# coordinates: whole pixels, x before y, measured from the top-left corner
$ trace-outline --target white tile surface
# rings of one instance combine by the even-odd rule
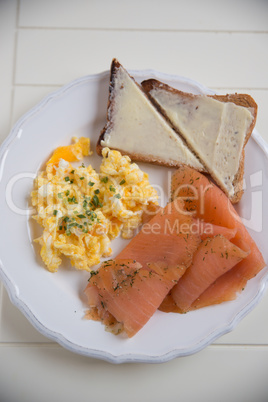
[[[19,27],[81,28],[126,29],[182,30],[235,31],[267,31],[267,24],[268,6],[267,2],[260,0],[253,1],[249,0],[227,0],[223,2],[218,0],[206,0],[200,1],[190,0],[186,1],[180,0],[155,0],[154,2],[146,0],[136,0],[134,4],[124,0],[117,0],[113,3],[109,0],[96,1],[84,0],[60,0],[56,1],[50,0],[45,1],[39,0],[22,0],[20,8]]]
[[[17,1],[12,1],[4,0],[0,2],[0,53],[1,57],[0,72],[0,89],[1,93],[0,100],[0,143],[4,139],[10,129],[10,125],[12,97],[13,84],[14,64],[14,58],[16,39],[16,29],[17,7]]]
[[[122,400],[130,402],[145,401],[164,402],[162,401],[175,402],[179,400],[185,402],[227,402],[266,402],[268,393],[267,373],[268,367],[268,349],[263,347],[229,347],[210,347],[196,355],[171,361],[160,365],[134,364],[113,365],[72,354],[58,347],[50,346],[34,346],[28,347],[24,346],[0,347],[0,361],[5,361],[5,367],[0,376],[0,398],[6,402],[46,402],[55,400],[69,402],[76,400],[80,402],[92,401],[97,402],[117,402]],[[30,376],[26,366],[33,368]]]
[[[0,142],[4,139],[15,121],[50,92],[78,77],[108,70],[112,57],[117,57],[129,69],[153,68],[168,73],[183,75],[194,79],[222,93],[238,91],[250,93],[260,106],[256,128],[268,142],[268,74],[268,2],[264,0],[226,0],[182,1],[138,0],[134,3],[122,0],[111,1],[75,0],[0,0]],[[235,330],[219,339],[212,345],[198,354],[159,365],[137,364],[114,365],[72,354],[40,335],[11,303],[0,282],[0,402],[63,401],[118,401],[123,394],[125,401],[146,401],[222,402],[267,402],[268,388],[267,382],[268,360],[268,296],[267,292],[257,307],[241,321]]]
[[[268,88],[268,64],[267,51],[268,33],[257,34],[253,33],[174,32],[144,31],[122,31],[68,30],[26,29],[19,31],[18,38],[17,65],[15,83],[20,84],[64,84],[73,79],[83,75],[98,73],[108,69],[113,57],[117,57],[127,69],[144,69],[151,68],[168,73],[186,76],[201,82],[207,86],[212,86],[246,88]],[[194,54],[193,61],[189,63],[189,53]],[[246,69],[240,67],[247,65]]]

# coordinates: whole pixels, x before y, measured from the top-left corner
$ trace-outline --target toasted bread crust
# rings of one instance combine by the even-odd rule
[[[110,71],[110,80],[109,91],[107,107],[107,115],[106,113],[107,122],[100,134],[96,147],[96,151],[101,157],[101,153],[103,148],[101,144],[101,142],[104,138],[105,133],[108,128],[112,123],[110,117],[112,113],[113,105],[113,101],[112,103],[113,97],[114,77],[115,77],[116,71],[120,66],[120,64],[115,57],[112,61]]]
[[[101,156],[103,147],[100,142],[105,139],[104,138],[106,131],[112,126],[113,122],[112,118],[113,112],[113,100],[115,95],[114,90],[116,74],[116,70],[122,67],[117,59],[113,59],[111,64],[110,73],[110,78],[109,93],[107,107],[107,122],[100,134],[98,141],[96,145],[96,150],[97,154]],[[144,162],[163,166],[168,167],[179,167],[184,164],[174,160],[165,160],[161,158],[154,157],[153,155],[148,154],[146,155],[142,154],[125,152],[125,151],[118,148],[112,148],[121,152],[121,154],[129,156],[132,159],[139,162]],[[151,97],[148,93],[143,90],[142,86],[135,81],[133,77],[131,77],[135,83],[149,100],[151,103]],[[187,145],[183,137],[180,136],[184,144]],[[205,169],[198,169],[204,173]],[[154,105],[157,110],[157,105]],[[173,128],[171,124],[169,125]],[[199,160],[199,157],[196,158]]]
[[[241,94],[233,93],[235,94],[217,95],[206,95],[208,96],[222,102],[231,102],[237,104],[235,105],[251,108],[253,119],[246,135],[239,163],[239,168],[233,181],[233,185],[235,189],[235,193],[230,199],[233,204],[239,202],[243,194],[243,178],[244,174],[245,146],[249,139],[256,123],[257,113],[258,108],[256,103],[250,95],[246,94]],[[142,82],[141,84],[144,90],[148,95],[150,99],[160,112],[169,122],[177,133],[181,135],[177,127],[174,126],[167,116],[165,112],[161,107],[154,99],[150,94],[151,89],[160,88],[172,93],[182,95],[186,98],[194,98],[198,96],[190,93],[186,93],[171,87],[166,84],[154,79],[150,79]],[[210,174],[217,183],[217,181],[213,172],[213,171],[209,171]],[[196,154],[189,144],[188,145],[193,153],[197,156]],[[223,191],[227,194],[224,188],[222,188]],[[205,166],[206,166],[205,161],[202,161]]]

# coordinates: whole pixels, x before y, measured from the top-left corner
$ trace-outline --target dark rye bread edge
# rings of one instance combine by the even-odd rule
[[[243,179],[244,173],[245,151],[245,147],[251,135],[253,130],[256,123],[257,113],[258,107],[255,101],[250,95],[246,94],[241,94],[233,93],[235,94],[217,95],[207,95],[207,96],[215,99],[222,102],[231,102],[237,105],[249,108],[253,109],[252,110],[253,119],[251,124],[246,135],[239,163],[239,168],[232,183],[235,189],[235,193],[230,199],[233,204],[239,202],[243,194]],[[143,89],[147,94],[153,104],[157,107],[159,111],[169,122],[172,126],[175,131],[181,136],[183,136],[180,132],[178,128],[174,126],[167,116],[164,110],[150,94],[150,91],[154,88],[160,88],[172,93],[183,95],[185,97],[190,98],[194,98],[199,95],[183,92],[170,86],[155,79],[150,79],[142,82],[141,85]],[[214,174],[211,170],[207,168],[206,163],[203,159],[202,161],[203,165],[205,166],[217,184],[217,180]],[[191,145],[187,144],[194,154],[200,158],[195,151],[191,149]],[[228,197],[228,192],[218,184],[226,194]]]
[[[101,132],[98,140],[96,146],[96,150],[97,154],[101,156],[103,147],[101,143],[107,130],[113,123],[112,114],[113,116],[113,100],[115,96],[114,89],[114,81],[116,78],[116,70],[120,68],[120,67],[124,69],[137,86],[152,104],[159,113],[159,109],[155,106],[154,102],[151,101],[151,97],[143,90],[142,86],[137,83],[134,78],[130,76],[117,59],[114,58],[112,61],[110,71],[110,79],[108,99],[107,108],[107,113],[106,117],[107,121],[104,127]],[[148,152],[148,155],[136,153],[128,153],[121,149],[112,147],[112,149],[119,151],[123,155],[127,155],[132,159],[139,162],[144,162],[162,166],[171,167],[179,167],[183,164],[177,161],[169,159],[168,161],[164,159],[155,157]],[[184,144],[189,148],[186,143],[184,139],[180,136]],[[173,130],[173,126],[168,122],[167,122],[171,127]],[[200,169],[203,173],[206,169]],[[162,113],[159,114],[163,117]],[[199,157],[196,159],[200,160]],[[175,129],[176,134],[178,134]]]

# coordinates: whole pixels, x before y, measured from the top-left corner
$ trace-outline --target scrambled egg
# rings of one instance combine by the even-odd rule
[[[70,162],[81,160],[85,156],[91,154],[89,139],[83,137],[78,140],[75,136],[71,145],[57,148],[47,163],[46,170],[39,173],[35,180],[32,195],[32,204],[36,207],[37,213],[34,218],[43,228],[43,234],[34,240],[41,245],[41,258],[49,271],[56,272],[62,261],[62,255],[67,256],[75,268],[83,270],[91,271],[91,267],[99,263],[101,257],[108,257],[112,253],[111,240],[120,235],[124,238],[131,238],[141,223],[144,209],[157,204],[157,194],[155,189],[150,185],[147,174],[141,171],[137,164],[131,162],[130,158],[108,148],[104,148],[102,152],[103,158],[98,174],[91,165],[87,167],[83,164],[75,169]]]

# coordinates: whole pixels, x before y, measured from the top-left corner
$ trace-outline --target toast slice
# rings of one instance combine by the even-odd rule
[[[132,160],[153,163],[166,166],[177,167],[186,164],[200,171],[204,171],[204,167],[198,159],[190,150],[183,140],[172,128],[163,116],[158,111],[141,88],[116,59],[114,59],[111,64],[109,93],[107,113],[107,122],[100,135],[96,149],[99,156],[104,147],[119,150],[122,154],[130,156]]]
[[[178,133],[182,136],[189,147],[202,163],[208,172],[233,203],[237,203],[242,198],[243,190],[244,160],[245,154],[244,149],[255,125],[257,114],[257,105],[251,96],[246,94],[210,95],[196,95],[180,91],[154,79],[142,81],[142,87],[157,108]]]

